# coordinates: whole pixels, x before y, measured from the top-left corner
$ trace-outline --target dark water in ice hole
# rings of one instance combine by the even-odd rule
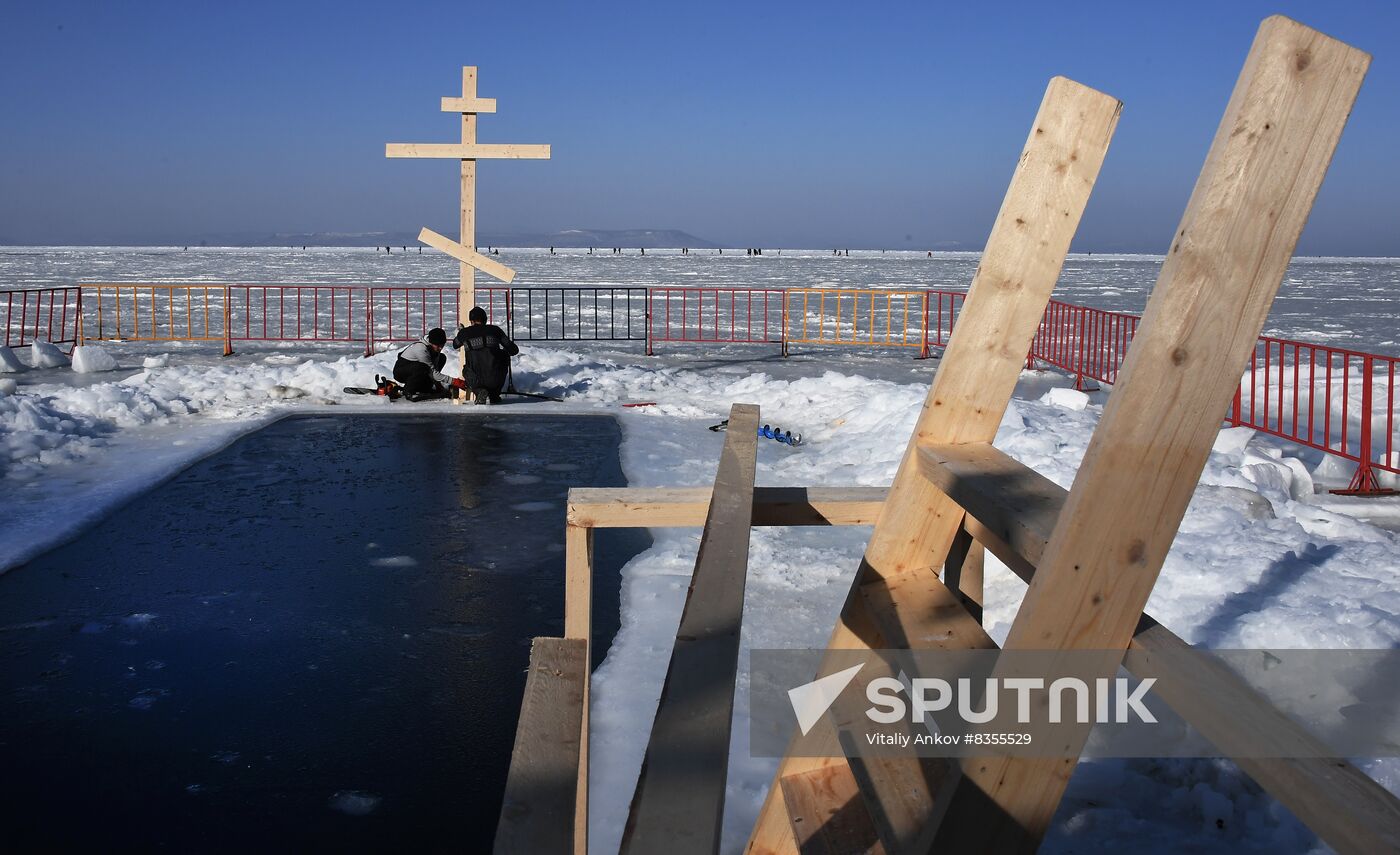
[[[0,577],[0,849],[11,850],[477,851],[489,848],[503,789],[532,635],[562,635],[564,492],[569,485],[621,486],[618,425],[606,417],[492,416],[485,418],[313,416],[284,420],[248,437],[121,509],[78,539]],[[595,659],[600,659],[617,628],[619,568],[650,542],[642,531],[599,531],[595,591]]]

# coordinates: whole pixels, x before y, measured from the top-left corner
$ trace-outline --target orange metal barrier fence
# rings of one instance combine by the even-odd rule
[[[87,341],[223,341],[225,355],[232,354],[232,325],[230,321],[230,286],[211,284],[161,284],[85,283],[81,286],[83,294],[83,310],[79,320],[78,339],[80,344]]]
[[[788,289],[786,293],[785,316],[786,343],[833,345],[913,347],[920,348],[921,357],[929,354],[928,316],[930,303],[929,292],[869,289]]]

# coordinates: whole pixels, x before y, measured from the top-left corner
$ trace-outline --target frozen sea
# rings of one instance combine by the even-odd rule
[[[685,255],[678,249],[627,250],[621,255],[577,249],[501,249],[498,259],[519,272],[513,287],[612,286],[800,288],[966,289],[976,269],[978,254],[859,250],[837,257],[828,250],[764,249],[763,256],[746,256],[743,250],[695,250]],[[358,285],[452,285],[457,279],[457,262],[440,253],[411,246],[387,252],[373,248],[313,248],[0,247],[0,289],[98,282],[327,283]],[[1400,355],[1400,258],[1296,258],[1288,271],[1264,330],[1269,335],[1390,355]],[[1141,313],[1158,274],[1163,257],[1150,255],[1073,254],[1067,260],[1054,296],[1060,300],[1109,310]],[[477,287],[489,284],[482,275]]]

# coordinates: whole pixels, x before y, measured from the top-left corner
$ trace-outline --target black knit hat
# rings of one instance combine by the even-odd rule
[[[445,346],[447,339],[445,331],[440,328],[433,328],[428,332],[427,337],[429,343],[435,346],[440,347]]]
[[[485,310],[478,306],[471,309],[469,313],[469,321],[476,322],[486,323],[487,317]]]

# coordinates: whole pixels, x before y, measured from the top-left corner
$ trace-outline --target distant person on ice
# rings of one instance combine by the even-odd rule
[[[498,326],[487,324],[486,312],[480,307],[474,307],[469,314],[470,326],[462,327],[454,338],[454,347],[465,352],[463,375],[466,387],[472,391],[474,403],[500,404],[500,394],[507,380],[511,357],[519,353],[519,348]]]
[[[448,397],[447,387],[454,385],[460,388],[464,385],[461,380],[456,381],[441,373],[447,359],[442,350],[446,343],[446,332],[440,328],[433,328],[423,338],[400,351],[393,369],[393,378],[401,385],[405,397],[411,400]]]

